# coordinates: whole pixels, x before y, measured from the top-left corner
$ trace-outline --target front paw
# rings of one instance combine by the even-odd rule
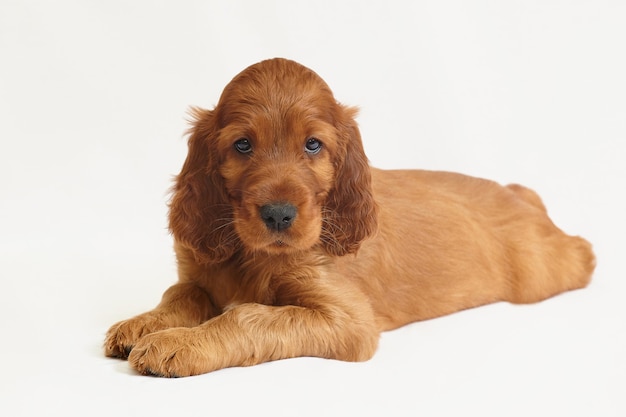
[[[164,377],[181,377],[202,374],[215,369],[208,357],[210,347],[202,340],[194,329],[186,328],[174,328],[147,335],[137,342],[128,358],[130,364],[139,372],[144,375],[150,375]]]
[[[104,347],[106,356],[126,359],[139,339],[148,334],[167,328],[167,326],[162,318],[158,315],[154,313],[147,313],[116,323],[108,331],[105,340]]]

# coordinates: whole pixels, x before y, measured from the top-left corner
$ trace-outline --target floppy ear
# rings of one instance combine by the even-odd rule
[[[216,150],[212,144],[218,133],[214,112],[197,108],[191,108],[192,126],[189,131],[188,154],[180,173],[176,178],[170,205],[169,220],[169,228],[177,242],[192,250],[197,261],[201,263],[215,263],[227,260],[233,254],[237,239],[232,223],[233,216],[231,207],[225,194],[223,180],[218,171],[218,159]]]
[[[323,234],[327,236],[323,240],[326,251],[331,254],[340,256],[357,251],[362,241],[377,230],[377,208],[372,193],[370,167],[362,145],[359,129],[354,119],[357,109],[339,105],[339,111],[335,122],[341,144],[336,156],[335,165],[336,170],[334,187],[329,194],[324,212],[325,217]]]

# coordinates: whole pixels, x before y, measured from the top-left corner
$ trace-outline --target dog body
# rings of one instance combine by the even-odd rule
[[[195,109],[188,156],[174,188],[170,211],[170,227],[174,236],[180,281],[168,289],[156,309],[111,326],[104,345],[107,356],[127,358],[140,373],[164,376],[189,376],[231,366],[244,366],[283,358],[311,356],[349,360],[367,360],[374,354],[380,332],[410,323],[497,301],[531,303],[588,284],[596,261],[586,240],[566,235],[551,222],[537,194],[519,185],[505,186],[460,174],[414,170],[385,171],[369,167],[354,118],[356,111],[336,102],[329,88],[314,72],[291,61],[276,58],[253,65],[232,80],[213,111]]]

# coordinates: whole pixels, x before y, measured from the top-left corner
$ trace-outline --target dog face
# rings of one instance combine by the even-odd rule
[[[262,62],[246,69],[228,83],[214,111],[195,110],[195,122],[191,132],[189,155],[177,182],[170,215],[170,224],[175,238],[205,255],[218,250],[226,257],[235,248],[256,252],[275,254],[307,250],[319,244],[328,252],[340,255],[355,251],[361,241],[375,229],[375,207],[371,193],[369,169],[354,116],[356,111],[337,103],[325,82],[314,72],[292,61],[277,59]]]
[[[233,224],[238,237],[247,249],[275,253],[306,250],[318,243],[322,234],[323,208],[334,183],[335,174],[334,157],[340,144],[334,116],[338,106],[329,90],[321,80],[301,66],[291,71],[247,71],[234,79],[224,92],[219,104],[217,117],[220,128],[215,145],[218,149],[221,161],[218,170],[224,181],[225,190],[233,210]]]

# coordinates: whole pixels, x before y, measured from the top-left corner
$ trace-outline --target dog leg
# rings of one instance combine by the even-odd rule
[[[139,340],[129,356],[129,363],[142,374],[170,377],[179,377],[200,374],[227,367],[246,366],[279,359],[306,356],[329,358],[351,361],[361,361],[369,359],[376,350],[379,333],[370,323],[356,319],[336,308],[326,310],[292,306],[269,306],[248,302],[235,307],[197,327],[169,329],[148,335]]]
[[[148,334],[173,327],[186,327],[198,325],[216,314],[207,293],[194,284],[190,283],[179,283],[169,288],[164,294],[161,302],[155,309],[130,319],[119,322],[112,326],[107,333],[104,346],[106,356],[121,358],[127,358],[137,341]]]

